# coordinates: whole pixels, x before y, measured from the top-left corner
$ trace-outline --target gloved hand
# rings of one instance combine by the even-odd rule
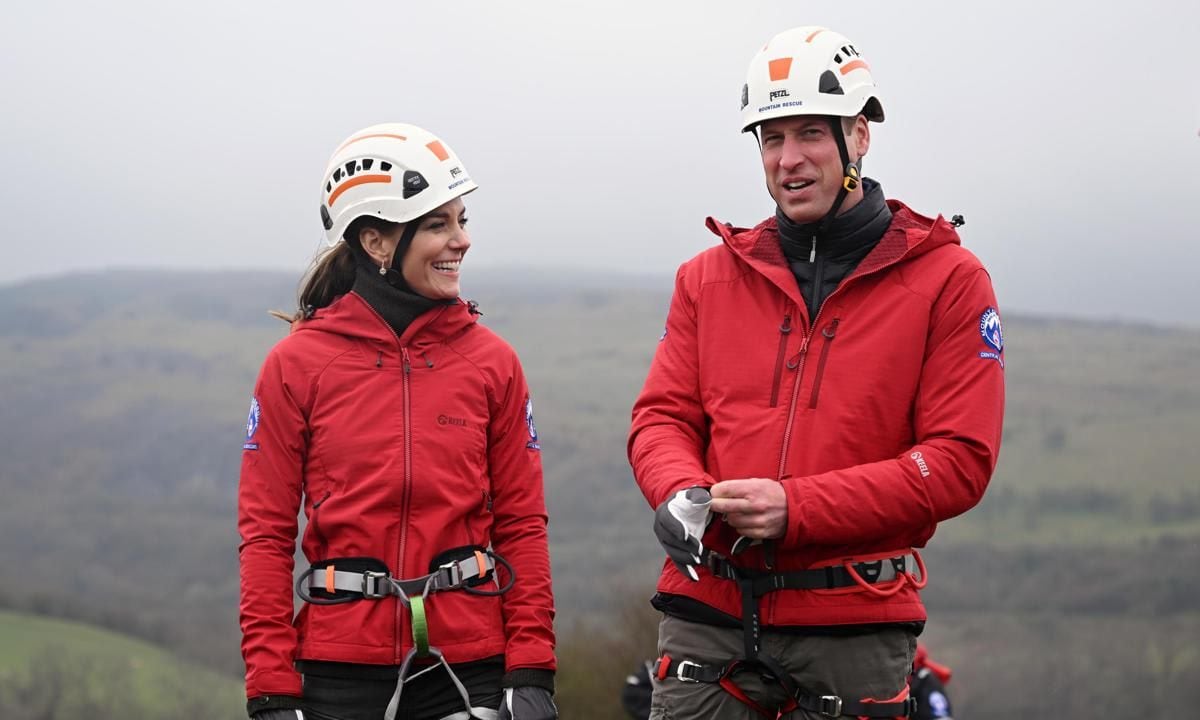
[[[701,487],[693,487],[680,491],[659,505],[655,513],[654,531],[659,541],[680,572],[694,581],[699,579],[694,566],[703,564],[705,551],[702,542],[702,536],[712,517],[710,510],[712,499],[708,489]]]
[[[257,712],[252,715],[253,720],[305,720],[305,716],[302,710],[296,709],[270,709]]]
[[[523,686],[512,688],[505,688],[499,711],[498,720],[556,720],[559,716],[550,691],[536,686]]]

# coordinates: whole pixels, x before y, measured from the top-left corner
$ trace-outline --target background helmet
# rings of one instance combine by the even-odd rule
[[[320,210],[328,244],[332,246],[340,242],[347,226],[359,216],[369,215],[398,223],[405,223],[475,189],[476,185],[451,148],[430,132],[410,124],[388,123],[368,127],[353,134],[337,148],[329,162],[323,183]]]
[[[863,113],[870,121],[883,122],[884,114],[870,68],[850,40],[839,33],[817,26],[804,26],[785,31],[772,38],[752,59],[741,95],[742,129],[747,132],[766,120],[787,116],[812,115],[851,117]]]

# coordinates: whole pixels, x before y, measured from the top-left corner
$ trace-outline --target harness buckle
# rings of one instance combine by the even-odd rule
[[[842,700],[839,696],[833,695],[827,695],[819,697],[820,705],[819,712],[823,715],[830,717],[838,717],[842,715]]]
[[[385,591],[379,592],[380,585],[379,581],[387,578],[388,574],[382,571],[363,571],[362,596],[367,599],[380,599],[386,597],[388,593]]]
[[[676,675],[677,679],[683,682],[689,682],[694,683],[699,682],[699,680],[685,675],[684,671],[686,667],[691,667],[700,668],[701,664],[688,660],[681,660],[677,666]]]
[[[458,562],[454,561],[443,564],[438,570],[445,571],[449,581],[448,587],[456,587],[461,584],[463,579],[461,567]]]

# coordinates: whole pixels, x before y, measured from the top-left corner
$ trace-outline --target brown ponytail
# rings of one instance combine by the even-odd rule
[[[291,315],[272,309],[269,314],[286,322],[293,323],[311,314],[316,309],[327,307],[336,297],[349,293],[353,286],[356,270],[356,262],[351,242],[357,246],[360,230],[370,227],[383,232],[394,232],[399,224],[370,216],[361,216],[350,223],[343,235],[344,241],[323,252],[315,261],[301,281],[298,296],[298,309]]]

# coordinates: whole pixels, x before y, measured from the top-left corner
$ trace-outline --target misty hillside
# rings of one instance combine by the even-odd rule
[[[291,310],[296,278],[276,274],[111,272],[0,286],[0,544],[10,561],[0,565],[0,606],[80,618],[156,640],[225,672],[238,672],[236,612],[237,577],[234,503],[246,409],[259,362],[287,325],[266,315],[267,308]],[[1135,670],[1164,685],[1161,709],[1199,700],[1200,662],[1191,644],[1200,632],[1200,413],[1200,332],[1027,317],[1005,317],[1009,406],[1000,466],[984,501],[973,511],[942,526],[925,555],[930,568],[928,637],[952,666],[975,717],[1010,717],[1013,699],[1047,683],[1049,668],[1058,689],[1087,687],[1086,697],[1054,714],[1072,717],[1094,714],[1097,693],[1112,695],[1106,709],[1126,708],[1116,681]],[[564,658],[573,657],[572,631],[643,607],[662,559],[650,529],[650,511],[634,484],[623,452],[629,412],[662,329],[671,278],[581,277],[546,283],[538,273],[515,271],[467,278],[466,295],[479,301],[486,323],[517,347],[530,378],[544,454],[552,549]],[[609,664],[651,650],[644,637],[618,642]],[[579,688],[566,658],[559,679],[567,698]]]

